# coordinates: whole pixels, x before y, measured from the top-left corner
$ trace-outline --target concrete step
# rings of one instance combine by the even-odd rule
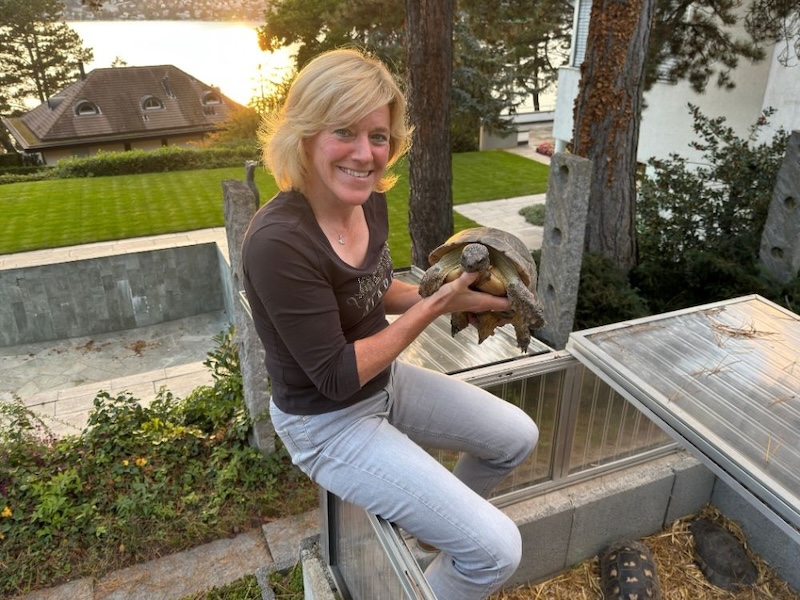
[[[319,535],[317,510],[275,521],[256,529],[123,569],[96,579],[89,577],[79,579],[51,588],[37,590],[14,600],[176,600],[229,584],[248,575],[256,575],[262,582],[264,573],[289,568],[299,560],[302,541]]]

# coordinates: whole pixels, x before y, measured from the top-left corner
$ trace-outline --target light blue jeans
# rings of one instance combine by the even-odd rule
[[[521,537],[515,523],[485,498],[507,473],[524,461],[538,441],[538,428],[523,410],[479,388],[443,374],[395,361],[389,385],[381,392],[352,406],[326,414],[306,416],[286,414],[271,403],[271,418],[276,431],[284,442],[295,464],[323,488],[401,527],[410,534],[442,550],[424,573],[439,600],[468,600],[484,598],[500,587],[515,571],[521,558]],[[440,448],[462,452],[452,473],[420,446]]]

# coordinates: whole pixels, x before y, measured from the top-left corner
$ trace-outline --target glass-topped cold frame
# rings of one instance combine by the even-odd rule
[[[567,349],[687,448],[699,457],[710,469],[795,540],[800,540],[800,317],[761,296],[753,295],[571,334]]]

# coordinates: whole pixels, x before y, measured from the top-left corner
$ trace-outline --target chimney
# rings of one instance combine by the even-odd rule
[[[175,97],[170,86],[169,79],[169,74],[165,73],[161,80],[161,83],[167,97],[171,98]]]
[[[78,64],[79,71],[80,75],[80,80],[82,81],[86,79],[85,69],[84,66],[83,61],[79,61]]]

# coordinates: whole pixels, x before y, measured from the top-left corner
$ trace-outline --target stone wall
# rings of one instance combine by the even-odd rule
[[[101,334],[153,325],[225,308],[220,255],[216,243],[208,243],[102,257],[84,260],[0,271],[0,347]]]

